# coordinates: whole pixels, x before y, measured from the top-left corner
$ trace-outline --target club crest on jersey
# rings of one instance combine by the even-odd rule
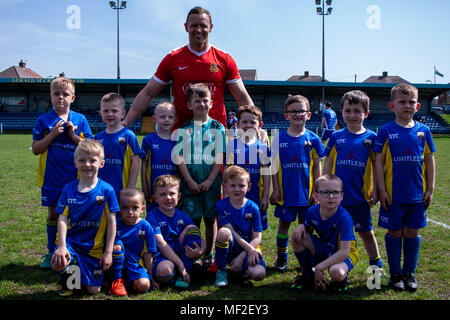
[[[419,140],[423,140],[425,137],[425,133],[423,132],[417,132],[417,137]]]
[[[218,68],[217,64],[211,63],[210,64],[210,72],[217,73],[219,71]]]
[[[247,221],[250,221],[252,218],[252,213],[245,213],[244,216]]]
[[[126,138],[124,137],[119,137],[118,139],[118,143],[122,145],[126,143]]]
[[[143,230],[139,230],[138,237],[140,240],[144,240],[145,236],[145,231]]]
[[[182,228],[183,228],[184,224],[184,221],[180,219],[180,220],[177,221],[178,226]]]
[[[371,146],[372,142],[372,140],[368,139],[364,139],[363,145],[368,148]]]
[[[104,196],[96,196],[96,202],[98,205],[102,205],[103,204],[105,199],[104,200]]]
[[[308,140],[306,140],[304,145],[305,147],[305,149],[310,149],[312,146],[311,142]]]

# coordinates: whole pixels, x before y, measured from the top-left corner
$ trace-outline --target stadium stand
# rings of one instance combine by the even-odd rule
[[[450,128],[448,123],[439,116],[434,114],[424,115],[416,114],[414,118],[428,126],[431,129],[432,133],[439,134],[446,134],[450,133]],[[285,119],[283,113],[265,112],[263,115],[263,128],[270,133],[270,130],[275,129],[282,130],[288,128],[289,124]],[[394,120],[394,114],[390,113],[384,114],[371,114],[364,122],[365,127],[377,133],[380,127],[389,122]],[[310,120],[306,122],[306,127],[314,132],[320,132],[321,118],[321,114],[317,113],[312,113]],[[339,127],[343,128],[345,125],[341,114],[337,112],[337,116]]]
[[[3,133],[27,133],[31,132],[39,113],[24,113],[0,112],[0,123]],[[450,125],[438,115],[433,113],[426,115],[415,115],[415,120],[420,121],[429,127],[434,134],[450,134]],[[274,112],[265,112],[263,115],[263,128],[269,132],[276,129],[281,130],[288,128],[289,124],[282,113]],[[365,121],[365,127],[376,132],[380,127],[388,122],[394,120],[394,114],[378,114],[370,115]],[[147,133],[154,131],[154,125],[150,117],[148,125],[143,126],[143,118],[139,117],[129,128],[137,133]],[[96,114],[85,114],[92,131],[95,133],[105,129],[105,126],[101,119],[100,115]],[[312,113],[310,120],[307,122],[306,127],[316,133],[320,132],[321,114],[317,113]],[[340,127],[346,127],[343,121],[342,116],[339,112],[337,115],[338,121]]]
[[[309,130],[319,133],[321,120],[321,87],[325,88],[326,100],[333,102],[333,108],[337,113],[340,128],[345,125],[339,112],[340,97],[349,90],[358,89],[367,93],[371,100],[371,113],[365,123],[368,128],[377,131],[379,127],[393,119],[386,106],[390,95],[390,90],[395,83],[349,82],[286,81],[243,80],[246,88],[255,104],[263,111],[263,128],[267,130],[287,128],[288,124],[283,115],[284,102],[288,94],[301,94],[308,98],[310,102],[312,115],[306,125]],[[50,110],[49,87],[52,79],[42,78],[14,78],[9,72],[5,78],[0,77],[0,124],[5,132],[31,133],[38,114]],[[98,132],[105,127],[98,113],[100,99],[107,92],[120,92],[124,98],[128,109],[138,93],[146,84],[148,79],[81,79],[74,79],[77,95],[72,109],[85,115],[94,133]],[[415,118],[430,127],[433,133],[441,133],[450,134],[450,128],[447,122],[432,110],[432,102],[434,98],[450,91],[450,84],[419,84],[414,84],[419,90],[421,109]],[[146,133],[155,129],[150,121],[142,128],[143,118],[151,116],[158,101],[171,99],[171,93],[170,86],[166,86],[150,104],[140,118],[132,124],[131,129],[137,133]],[[237,111],[238,106],[232,94],[227,90],[224,98],[227,111]]]
[[[0,112],[0,126],[3,133],[27,133],[31,132],[40,113],[22,113]],[[90,126],[93,133],[95,133],[105,129],[105,125],[102,121],[100,115],[96,114],[85,114],[87,120]],[[129,128],[137,133],[141,131],[142,119],[140,116]]]

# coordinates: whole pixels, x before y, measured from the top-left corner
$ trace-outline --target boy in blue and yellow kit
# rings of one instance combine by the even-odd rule
[[[267,213],[270,183],[270,158],[268,145],[260,141],[257,136],[262,120],[262,113],[258,107],[251,105],[240,107],[238,111],[238,126],[241,131],[241,136],[228,142],[226,149],[226,165],[224,168],[224,172],[228,165],[238,165],[244,168],[249,172],[252,186],[247,194],[247,198],[253,201],[259,206],[261,215],[261,222],[263,227],[263,231],[268,228],[268,218]]]
[[[323,290],[331,288],[342,294],[347,290],[347,275],[356,265],[359,259],[359,252],[356,246],[356,240],[353,228],[353,222],[351,216],[340,204],[343,198],[343,184],[341,179],[334,175],[327,174],[318,178],[314,184],[314,196],[320,204],[311,206],[307,211],[304,222],[295,228],[292,237],[292,244],[295,255],[302,269],[302,274],[296,277],[291,283],[291,288],[300,290],[314,287]],[[333,282],[330,284],[323,271],[327,270]]]
[[[106,125],[106,129],[96,134],[94,139],[101,141],[105,150],[105,166],[99,170],[99,177],[109,183],[114,187],[117,197],[123,188],[131,187],[135,187],[137,179],[139,175],[139,164],[140,148],[135,133],[122,125],[121,120],[125,114],[124,101],[121,95],[116,93],[108,93],[102,97],[100,104],[100,113],[102,120]]]
[[[228,284],[228,272],[226,268],[229,263],[230,271],[234,273],[240,273],[244,276],[248,276],[251,280],[260,281],[265,277],[266,271],[265,264],[261,250],[262,233],[263,229],[261,223],[260,212],[257,204],[251,200],[246,198],[246,194],[251,187],[250,176],[248,172],[243,168],[239,166],[231,165],[224,170],[223,185],[224,189],[229,196],[217,202],[216,206],[218,215],[218,224],[220,228],[218,234],[215,245],[217,270],[215,285],[222,288]]]
[[[398,84],[391,89],[391,100],[388,104],[389,109],[395,113],[395,120],[381,127],[377,136],[374,147],[376,153],[376,170],[378,194],[380,203],[379,226],[386,229],[385,244],[389,267],[391,287],[397,290],[404,290],[413,291],[417,290],[417,280],[414,274],[417,266],[421,241],[418,229],[426,227],[426,211],[432,200],[435,184],[435,163],[433,154],[436,150],[432,137],[430,129],[421,123],[415,121],[413,117],[420,107],[417,88],[408,84]],[[403,267],[401,267],[401,258],[403,250]]]
[[[121,190],[119,196],[121,220],[117,219],[117,227],[115,245],[119,244],[124,250],[123,269],[119,269],[113,276],[113,280],[120,279],[122,285],[126,282],[130,288],[132,288],[139,293],[145,293],[150,290],[152,282],[153,266],[153,258],[157,251],[155,236],[154,231],[149,222],[139,216],[145,211],[145,201],[143,192],[136,188],[130,187]],[[112,289],[111,292],[116,291]]]
[[[277,257],[275,268],[281,272],[285,272],[287,268],[289,235],[289,228],[292,222],[298,218],[299,223],[303,222],[306,211],[311,203],[311,195],[315,179],[321,175],[321,159],[324,155],[324,150],[320,138],[306,127],[306,121],[310,119],[311,113],[308,99],[300,95],[290,95],[285,102],[285,117],[290,123],[289,128],[278,133],[273,140],[271,149],[272,161],[272,173],[273,191],[269,199],[270,203],[276,205],[274,216],[279,219],[278,230],[276,239],[277,247]]]
[[[213,250],[217,233],[216,210],[215,205],[217,201],[221,199],[221,176],[220,172],[224,159],[226,149],[225,128],[221,123],[209,116],[209,112],[212,107],[211,93],[207,85],[203,83],[197,83],[189,86],[187,91],[188,107],[193,112],[193,119],[185,123],[177,130],[178,142],[174,148],[173,155],[178,155],[177,164],[182,177],[180,190],[183,195],[182,204],[182,210],[190,216],[199,229],[203,218],[205,226],[205,234],[206,248],[202,263],[204,269],[208,270],[213,262]]]
[[[67,282],[69,266],[74,264],[79,266],[81,284],[85,285],[89,294],[96,294],[100,292],[103,282],[103,272],[110,268],[112,261],[113,244],[116,232],[116,213],[120,210],[114,190],[112,186],[98,177],[98,171],[104,164],[104,149],[100,142],[90,139],[79,142],[74,155],[74,162],[81,178],[64,186],[55,211],[59,214],[58,223],[58,243],[51,260],[51,268],[60,275],[63,289],[60,294],[67,297],[73,293]]]
[[[375,235],[373,231],[372,220],[370,209],[372,205],[378,202],[377,197],[374,170],[375,154],[372,150],[376,135],[373,131],[366,129],[363,124],[369,113],[370,98],[363,92],[358,90],[353,90],[344,94],[341,100],[341,110],[346,127],[333,133],[330,138],[325,150],[326,157],[323,173],[336,174],[343,182],[344,197],[341,205],[351,214],[355,227],[355,231],[358,232],[364,243],[369,259],[369,264],[383,269],[383,263],[379,251]],[[382,284],[387,286],[387,278],[383,270],[379,270]]]
[[[50,96],[53,108],[50,112],[40,115],[37,120],[33,129],[33,135],[32,152],[36,155],[40,155],[37,178],[36,184],[41,188],[42,198],[42,206],[48,207],[47,228],[47,242],[48,254],[43,256],[44,259],[40,265],[42,268],[49,269],[51,256],[55,248],[58,215],[55,210],[61,192],[64,185],[76,179],[77,179],[77,170],[74,165],[73,161],[75,148],[81,140],[92,138],[92,134],[88,123],[85,117],[81,114],[70,110],[70,106],[75,98],[75,86],[72,80],[64,77],[58,77],[53,80],[50,85]]]
[[[116,93],[108,93],[103,96],[100,103],[100,113],[102,120],[106,125],[106,129],[96,134],[94,139],[100,141],[104,145],[105,160],[105,164],[99,171],[99,177],[113,186],[117,197],[123,188],[131,187],[135,187],[139,172],[139,166],[140,148],[135,133],[122,125],[121,120],[125,114],[124,101],[121,95]],[[122,266],[123,248],[115,243],[113,257],[113,264],[109,271],[114,275]],[[122,282],[116,282],[120,279],[116,279],[117,281],[113,281],[110,293],[120,296],[126,295],[126,290]],[[117,216],[118,221],[121,216]]]
[[[158,206],[148,213],[146,219],[151,224],[154,229],[157,246],[160,252],[155,258],[154,263],[154,279],[159,283],[167,285],[173,283],[176,288],[185,289],[189,287],[191,270],[194,260],[199,258],[203,255],[205,248],[205,242],[201,237],[200,229],[195,226],[191,218],[184,212],[176,208],[181,197],[181,193],[179,193],[180,181],[177,177],[170,175],[162,175],[155,179],[154,186],[154,199]],[[175,280],[176,266],[179,275]]]
[[[156,106],[154,111],[153,120],[156,125],[156,130],[145,137],[142,142],[141,165],[141,180],[142,190],[145,196],[147,212],[149,212],[158,205],[153,201],[152,196],[154,194],[153,183],[158,176],[166,174],[178,175],[178,169],[172,159],[172,150],[176,143],[171,139],[172,133],[172,129],[176,119],[176,113],[175,106],[171,103],[167,101],[163,101]]]

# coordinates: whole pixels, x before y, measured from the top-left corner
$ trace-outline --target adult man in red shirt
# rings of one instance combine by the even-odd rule
[[[188,14],[185,25],[185,29],[189,36],[189,42],[186,46],[175,49],[162,60],[156,72],[146,85],[137,95],[130,109],[122,123],[127,126],[143,113],[153,98],[172,80],[172,92],[177,114],[177,120],[173,129],[179,128],[185,122],[192,119],[192,111],[187,108],[186,92],[189,83],[195,83],[202,82],[208,85],[212,96],[213,106],[210,112],[211,118],[218,120],[226,127],[226,112],[223,98],[226,84],[239,105],[253,105],[252,100],[247,92],[241,79],[235,62],[229,54],[209,44],[208,38],[213,26],[209,11],[200,7],[194,7]]]

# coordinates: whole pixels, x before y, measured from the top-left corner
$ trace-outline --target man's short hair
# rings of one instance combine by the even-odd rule
[[[240,106],[238,110],[238,114],[237,116],[238,120],[240,120],[242,113],[247,112],[252,114],[255,115],[260,123],[262,122],[262,113],[260,109],[256,106],[252,105],[243,105],[245,106]]]
[[[236,165],[232,165],[227,167],[223,175],[223,182],[226,183],[230,180],[231,180],[237,177],[244,177],[246,178],[248,183],[250,183],[250,175],[248,171],[244,168]]]
[[[325,103],[325,107],[330,108],[332,107],[332,103],[328,101],[328,102]]]
[[[196,83],[194,84],[189,84],[188,89],[186,94],[187,96],[187,101],[189,102],[193,99],[194,95],[196,95],[201,98],[206,97],[209,95],[210,98],[211,96],[210,91],[208,86],[206,84],[202,83]]]
[[[73,96],[75,93],[75,87],[74,83],[71,79],[64,77],[57,77],[53,79],[50,85],[50,88],[51,92],[55,90],[57,88],[69,88],[72,92]]]
[[[418,96],[418,89],[414,86],[409,84],[403,83],[399,84],[398,84],[391,89],[391,101],[394,101],[397,95],[400,94],[408,95],[413,94],[417,96]]]
[[[122,203],[122,197],[132,198],[133,197],[139,196],[142,202],[143,205],[144,203],[144,194],[140,189],[133,187],[128,187],[124,189],[123,189],[119,192],[119,196],[120,206]]]
[[[81,151],[83,151],[89,155],[99,157],[102,161],[104,158],[104,148],[102,144],[99,140],[89,139],[85,139],[87,140],[81,140],[77,146],[75,150],[74,157],[76,160],[78,156]]]
[[[112,92],[113,93],[108,93],[103,96],[100,102],[100,106],[105,102],[119,101],[122,108],[124,108],[124,100],[122,96],[120,94]]]
[[[310,111],[310,105],[309,100],[305,97],[301,95],[291,95],[289,94],[284,104],[284,112],[288,111],[287,110],[287,108],[290,104],[297,103],[297,102],[305,104],[307,111]]]
[[[345,100],[350,105],[357,104],[361,104],[363,107],[365,112],[369,111],[370,101],[370,99],[367,94],[362,91],[358,90],[351,90],[353,91],[346,92],[341,99],[341,110],[343,109]]]
[[[343,188],[343,183],[341,179],[337,176],[332,174],[325,174],[316,179],[316,180],[314,184],[314,192],[318,192],[319,191],[320,183],[324,181],[335,181],[339,182],[342,190]]]
[[[195,6],[197,7],[192,8],[189,12],[186,19],[186,24],[188,21],[188,19],[190,15],[195,14],[206,14],[208,17],[211,25],[212,23],[212,18],[210,12],[206,9],[199,6]]]
[[[172,187],[177,186],[179,189],[180,184],[180,180],[178,177],[169,174],[163,175],[162,175],[156,178],[153,184],[153,187],[155,194],[159,188],[168,187]]]

